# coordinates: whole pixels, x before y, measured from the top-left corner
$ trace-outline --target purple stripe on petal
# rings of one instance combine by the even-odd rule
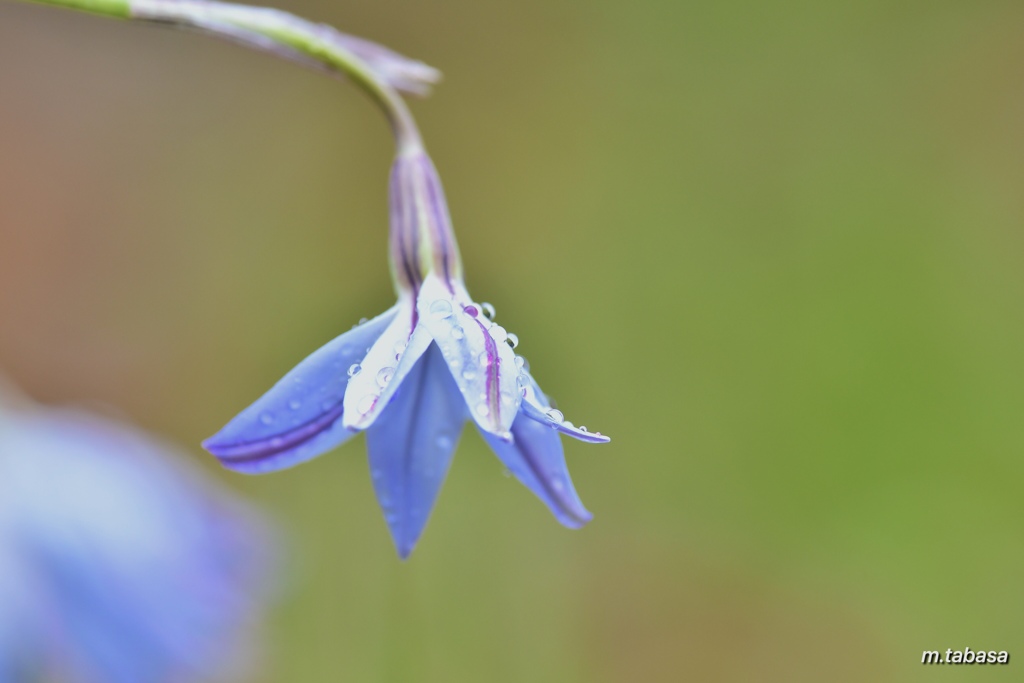
[[[454,239],[449,212],[442,187],[434,165],[428,156],[422,155],[420,163],[424,175],[428,202],[432,217],[433,232],[435,237],[436,259],[440,264],[444,280],[450,292],[455,295],[453,279],[453,266],[457,256],[453,251]]]
[[[226,467],[248,473],[261,473],[292,466],[332,449],[354,434],[341,426],[342,402],[350,378],[349,371],[357,369],[366,352],[395,318],[398,311],[396,307],[336,338],[306,358],[259,399],[233,419],[217,434],[204,442],[204,447],[220,459]]]
[[[221,443],[212,438],[203,442],[203,447],[220,459],[233,462],[249,461],[266,458],[287,451],[317,435],[337,420],[343,414],[343,402],[339,401],[331,408],[316,418],[291,430],[279,434],[271,438],[231,444]]]
[[[418,236],[413,216],[414,208],[408,188],[409,180],[406,166],[400,157],[393,165],[390,182],[390,217],[391,227],[390,238],[394,271],[405,287],[414,290],[418,288],[422,280],[417,261]]]
[[[485,431],[508,438],[508,431],[519,408],[519,394],[516,384],[517,373],[512,348],[496,341],[479,320],[465,312],[471,301],[460,284],[456,286],[457,297],[452,297],[440,277],[432,274],[425,280],[417,303],[420,313],[420,326],[426,328],[439,347],[475,421]]]
[[[486,362],[482,368],[486,378],[485,389],[489,410],[494,417],[495,422],[500,422],[502,409],[500,398],[499,380],[500,362],[497,345],[494,339],[489,333],[487,328],[481,321],[479,317],[474,317],[473,321],[478,325],[482,332],[485,346]]]

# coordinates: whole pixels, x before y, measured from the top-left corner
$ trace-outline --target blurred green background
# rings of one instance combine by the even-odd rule
[[[429,527],[409,563],[398,562],[370,487],[362,439],[294,470],[257,479],[225,473],[196,446],[313,349],[393,301],[386,260],[386,178],[392,149],[382,117],[356,88],[204,37],[13,3],[0,4],[0,365],[39,400],[111,405],[143,426],[193,447],[196,461],[270,510],[292,534],[293,588],[268,618],[262,683],[359,681],[504,682],[1020,680],[1024,638],[1024,6],[1021,2],[625,2],[549,0],[507,3],[460,0],[337,2],[291,0],[278,6],[386,44],[443,69],[447,80],[414,109],[447,188],[472,294],[497,306],[499,322],[518,333],[538,379],[572,419],[614,436],[609,447],[565,443],[574,480],[596,520],[581,532],[566,531],[467,431]],[[922,649],[1009,649],[1009,666],[922,667]]]

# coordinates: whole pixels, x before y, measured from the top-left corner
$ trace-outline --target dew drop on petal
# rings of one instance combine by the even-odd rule
[[[515,399],[514,395],[507,391],[501,391],[500,396],[503,402],[507,404],[511,404],[514,403]]]
[[[519,344],[519,340],[518,336],[514,333],[508,333],[506,341],[514,350]]]
[[[552,487],[555,491],[560,492],[564,490],[564,485],[560,478],[552,478],[550,481]]]
[[[385,367],[378,371],[376,378],[377,384],[383,389],[391,380],[395,372],[395,368],[391,367]]]
[[[477,404],[476,410],[477,414],[482,417],[486,417],[491,413],[488,407],[485,403]]]
[[[288,402],[288,406],[291,410],[295,411],[301,409],[301,401],[294,399]]]
[[[575,425],[570,421],[566,420],[562,423],[564,425],[563,426],[568,428],[571,429],[575,429]]]
[[[477,363],[482,366],[488,366],[490,362],[490,357],[489,353],[485,351],[479,354],[477,358]]]
[[[407,347],[407,341],[399,339],[394,345],[393,349],[396,355],[399,355],[403,353]]]
[[[367,321],[368,323],[368,318],[364,317],[363,317],[359,320],[358,324],[365,324]]]
[[[464,339],[465,335],[463,328],[459,326],[454,326],[451,330],[451,335],[454,339],[459,340]]]
[[[493,325],[489,330],[491,337],[497,342],[501,342],[505,341],[508,335],[506,330],[502,326],[498,325]]]
[[[526,361],[522,356],[515,356],[514,362],[517,368],[521,370],[525,367]]]
[[[588,432],[588,430],[586,426],[580,425],[578,428],[579,431],[584,432]]]
[[[489,303],[485,302],[480,304],[482,310],[485,317],[490,320],[494,320],[496,316],[496,311],[493,305]]]
[[[524,374],[519,374],[516,378],[517,385],[525,390],[528,383],[528,377]]]
[[[379,396],[372,394],[367,394],[358,402],[357,409],[360,414],[367,414],[372,410]]]
[[[477,306],[469,305],[464,307],[464,312],[470,316],[476,318],[479,314],[479,310],[475,307]]]
[[[438,320],[446,318],[452,315],[453,311],[451,303],[448,301],[443,299],[439,299],[432,302],[429,308],[429,312],[434,318]]]
[[[350,366],[347,372],[349,377],[353,377],[360,373],[362,369],[361,365],[359,363],[355,363]]]
[[[261,414],[259,419],[261,423],[265,425],[271,425],[274,421],[274,416],[269,413],[265,412]]]
[[[559,423],[563,422],[564,416],[562,412],[554,408],[551,408],[546,411],[546,415],[551,422]]]
[[[463,371],[462,376],[466,381],[471,381],[476,378],[476,373],[468,368],[467,370]]]
[[[452,439],[447,435],[442,434],[437,437],[435,442],[437,447],[441,449],[450,449],[452,446]]]

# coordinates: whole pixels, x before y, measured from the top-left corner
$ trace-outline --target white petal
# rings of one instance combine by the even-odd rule
[[[492,325],[480,312],[479,306],[475,306],[476,316],[471,315],[464,310],[473,303],[465,291],[459,284],[453,285],[454,293],[437,276],[429,275],[421,287],[417,304],[420,315],[420,324],[428,329],[439,348],[469,408],[470,414],[482,430],[505,439],[510,439],[510,428],[518,412],[521,398],[515,381],[519,371],[514,362],[514,353],[508,345],[495,339],[488,331]]]
[[[410,299],[399,303],[399,311],[395,318],[372,346],[361,363],[360,371],[349,379],[344,399],[343,426],[350,429],[363,430],[370,426],[385,408],[401,382],[433,341],[429,332],[416,323],[416,312]]]
[[[561,412],[552,408],[546,397],[531,376],[524,372],[523,376],[528,380],[520,391],[525,394],[522,400],[522,411],[525,416],[584,442],[595,443],[606,443],[610,441],[610,437],[597,433],[590,432],[574,426],[571,422],[565,421]]]

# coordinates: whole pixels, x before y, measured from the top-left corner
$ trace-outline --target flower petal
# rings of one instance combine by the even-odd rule
[[[417,313],[410,299],[399,303],[399,312],[367,352],[361,363],[361,370],[350,379],[345,393],[343,425],[349,429],[364,430],[372,424],[385,408],[406,375],[410,372],[432,341],[428,331],[417,324]]]
[[[471,299],[458,283],[447,285],[434,275],[429,275],[420,290],[417,304],[422,325],[426,326],[436,342],[470,410],[470,414],[483,431],[507,439],[522,396],[517,389],[516,380],[519,373],[511,347],[495,339],[489,331],[493,325],[479,313],[479,306],[471,306]],[[466,309],[477,313],[472,316]]]
[[[531,376],[524,372],[522,376],[529,379],[521,391],[523,395],[521,407],[521,413],[529,418],[567,435],[588,443],[606,443],[610,441],[610,437],[603,435],[599,432],[590,432],[583,428],[577,427],[570,422],[564,420],[561,412],[552,408],[549,401]]]
[[[514,441],[510,443],[487,433],[482,434],[492,449],[510,472],[543,501],[562,524],[570,528],[580,528],[589,521],[593,516],[585,509],[574,488],[566,466],[561,439],[556,431],[520,414],[515,420],[511,429]]]
[[[411,553],[428,519],[446,475],[463,425],[468,418],[466,406],[437,346],[431,345],[421,360],[409,374],[386,409],[367,432],[370,469],[376,493],[399,555],[404,559]]]
[[[355,434],[342,425],[343,399],[349,380],[348,369],[365,355],[367,347],[371,345],[395,318],[398,308],[394,307],[383,314],[341,335],[306,358],[258,400],[232,420],[218,433],[202,444],[229,469],[254,474],[287,468],[312,458],[340,444]]]

